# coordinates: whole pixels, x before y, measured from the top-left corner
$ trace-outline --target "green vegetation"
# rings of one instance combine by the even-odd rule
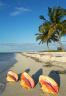
[[[66,9],[59,7],[54,7],[52,8],[48,8],[48,12],[49,20],[45,20],[47,19],[43,16],[40,16],[40,19],[44,21],[43,22],[39,27],[39,31],[36,35],[36,40],[39,40],[40,41],[39,44],[42,43],[42,45],[45,41],[47,44],[48,50],[49,48],[49,43],[53,42],[57,42],[59,45],[59,47],[57,49],[61,51],[65,51],[64,50],[63,46],[61,42],[61,37],[66,35],[66,21],[64,17],[66,16]]]

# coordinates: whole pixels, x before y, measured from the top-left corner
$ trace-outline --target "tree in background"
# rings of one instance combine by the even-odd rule
[[[43,16],[40,16],[40,19],[44,21],[43,22],[39,27],[39,31],[36,35],[36,40],[39,40],[41,42],[38,42],[44,44],[42,43],[46,42],[48,47],[49,49],[49,45],[48,44],[52,42],[53,40],[53,42],[57,42],[60,46],[60,49],[64,50],[64,49],[61,42],[61,37],[64,36],[65,36],[66,32],[66,21],[64,17],[66,16],[66,9],[59,7],[56,7],[52,8],[48,8],[48,12],[49,20],[45,20],[47,19]]]

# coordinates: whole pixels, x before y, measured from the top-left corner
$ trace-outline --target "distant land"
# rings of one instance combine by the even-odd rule
[[[21,44],[11,43],[7,43],[5,44],[0,44],[0,52],[28,52],[33,51],[31,52],[40,51],[47,51],[48,49],[46,43],[42,44],[44,45],[40,45],[37,43],[27,43]],[[57,44],[53,43],[51,44],[50,42],[49,47],[52,51],[53,50],[57,49]],[[65,50],[66,48],[66,43],[65,42],[62,43],[64,47]]]

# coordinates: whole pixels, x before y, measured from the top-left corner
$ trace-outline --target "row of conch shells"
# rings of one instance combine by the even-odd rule
[[[56,95],[58,94],[59,90],[58,84],[51,78],[47,76],[41,75],[39,77],[39,82],[41,86],[41,88],[43,92],[51,94]],[[24,72],[21,74],[20,80],[20,84],[23,88],[28,89],[34,88],[35,87],[35,83],[33,79],[28,73]],[[14,71],[10,71],[7,73],[7,77],[6,80],[9,82],[14,82],[18,81],[18,77],[17,73],[13,72]]]

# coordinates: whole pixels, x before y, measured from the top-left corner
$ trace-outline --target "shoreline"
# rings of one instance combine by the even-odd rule
[[[36,53],[32,52],[28,53],[26,52],[18,52],[20,53],[16,53],[15,60],[17,61],[13,62],[13,58],[14,54],[12,55],[7,56],[7,58],[2,61],[0,61],[0,69],[6,68],[7,69],[3,71],[5,72],[1,72],[0,77],[0,84],[3,83],[5,83],[4,89],[1,90],[0,95],[1,96],[38,96],[36,95],[41,96],[42,92],[40,89],[39,83],[36,84],[35,88],[32,89],[28,91],[24,89],[20,86],[19,82],[13,83],[14,84],[6,82],[6,76],[8,71],[11,70],[15,71],[18,75],[19,74],[23,72],[28,69],[29,71],[28,75],[29,73],[32,77],[34,75],[36,81],[36,76],[40,71],[41,70],[42,70],[42,74],[47,76],[48,75],[53,71],[58,71],[60,78],[61,82],[60,83],[60,88],[59,95],[57,96],[66,96],[66,85],[65,87],[66,81],[66,77],[65,79],[66,75],[66,62],[60,62],[49,60],[50,59],[50,55],[52,59],[53,58],[66,58],[65,55],[66,57],[66,53],[62,54],[61,53],[59,54],[57,53],[56,55],[55,51],[51,56],[50,53],[49,54],[44,52],[39,52],[41,53],[37,52]],[[36,61],[39,59],[44,61],[40,61],[42,62]],[[6,63],[5,61],[6,59]],[[2,67],[1,65],[2,63]],[[42,96],[44,96],[43,94]]]

